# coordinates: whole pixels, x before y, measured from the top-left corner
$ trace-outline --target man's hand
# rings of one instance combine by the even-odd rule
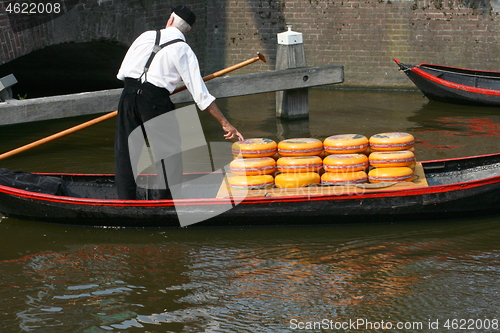
[[[229,123],[225,124],[227,125],[223,125],[223,129],[225,132],[224,136],[226,140],[227,139],[232,139],[236,136],[240,142],[244,140],[244,138],[238,130],[233,126]]]
[[[225,139],[232,139],[236,137],[241,141],[245,139],[244,138],[240,132],[233,126],[229,123],[217,106],[213,101],[206,109],[206,111],[210,113],[222,126],[223,129],[225,133],[224,136]]]

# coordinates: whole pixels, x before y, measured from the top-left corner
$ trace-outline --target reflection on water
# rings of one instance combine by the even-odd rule
[[[445,329],[429,330],[428,323],[439,319],[442,325],[447,318],[498,319],[500,312],[499,297],[500,259],[500,218],[451,222],[321,227],[264,228],[144,229],[131,230],[82,228],[6,219],[0,222],[0,318],[4,332],[292,332],[291,320],[310,322],[326,319],[338,322],[361,318],[377,322],[421,322],[424,329],[397,332],[453,332]],[[275,140],[296,137],[312,137],[322,139],[334,134],[357,133],[369,136],[380,132],[405,131],[415,134],[417,158],[421,160],[496,153],[500,145],[500,110],[493,108],[475,108],[430,102],[414,92],[310,90],[310,119],[288,122],[275,119],[273,94],[219,100],[219,105],[234,125],[247,137],[268,137]],[[113,173],[114,120],[110,120],[56,141],[2,161],[2,167],[18,170],[53,172]],[[4,127],[0,133],[0,151],[7,151],[78,124],[93,117],[76,118]],[[220,126],[202,111],[200,116],[208,141],[223,141]],[[471,332],[489,332],[482,328]],[[350,331],[371,331],[362,328]]]
[[[9,239],[2,247],[17,249],[2,253],[0,283],[3,300],[0,313],[3,328],[8,332],[36,331],[99,332],[115,331],[140,332],[277,332],[292,331],[290,320],[309,321],[346,321],[362,318],[372,321],[399,322],[409,321],[426,323],[430,320],[450,318],[498,318],[500,308],[498,304],[500,269],[499,218],[474,221],[395,225],[280,228],[225,228],[162,230],[93,229],[39,224],[5,219],[0,225],[1,233]],[[26,229],[30,243],[18,244]]]
[[[471,107],[456,105],[452,105],[436,102],[428,102],[414,116],[407,118],[418,124],[412,131],[419,140],[419,147],[422,149],[434,154],[436,158],[457,157],[481,154],[495,153],[499,151],[500,144],[498,138],[500,135],[500,108],[476,107]]]

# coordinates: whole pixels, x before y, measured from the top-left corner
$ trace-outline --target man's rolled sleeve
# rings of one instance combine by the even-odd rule
[[[213,96],[209,94],[208,95],[203,101],[197,102],[196,103],[200,110],[205,110],[216,98]]]

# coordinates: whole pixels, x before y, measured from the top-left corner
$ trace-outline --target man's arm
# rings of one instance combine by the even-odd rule
[[[230,124],[222,113],[219,109],[215,103],[215,101],[214,101],[204,110],[210,113],[221,125],[225,133],[224,135],[225,139],[231,139],[235,137],[236,136],[240,141],[244,140],[244,138],[236,128]]]

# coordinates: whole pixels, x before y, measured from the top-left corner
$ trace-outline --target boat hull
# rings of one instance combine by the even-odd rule
[[[103,227],[180,227],[177,214],[188,213],[199,217],[200,222],[192,225],[193,227],[208,226],[310,225],[316,225],[441,220],[486,216],[500,214],[500,153],[476,158],[423,162],[424,168],[429,178],[429,186],[393,190],[390,186],[384,189],[362,191],[340,194],[318,195],[281,196],[271,197],[263,196],[246,198],[234,207],[228,199],[208,198],[185,199],[174,202],[170,200],[145,200],[125,201],[114,199],[94,199],[59,196],[36,193],[0,186],[0,211],[7,216],[20,219],[66,224],[72,224]],[[212,217],[214,211],[226,211],[219,215]],[[87,176],[74,176],[70,177],[83,179]]]
[[[335,224],[393,222],[454,219],[468,217],[494,215],[500,213],[500,185],[496,183],[466,189],[460,188],[454,190],[438,188],[422,193],[379,193],[375,195],[352,196],[352,198],[340,197],[305,198],[293,199],[289,198],[253,201],[247,200],[219,215],[193,225],[196,226],[231,226]],[[107,227],[180,227],[174,206],[161,203],[146,205],[137,204],[117,205],[91,205],[53,201],[49,202],[25,198],[21,200],[18,196],[1,193],[0,198],[2,202],[0,209],[9,217],[55,223]],[[182,209],[202,216],[207,213],[206,203],[202,206],[198,203],[185,203]],[[226,204],[214,201],[213,205]],[[22,210],[14,208],[22,206]]]
[[[450,67],[422,64],[416,66],[404,64],[395,59],[397,64],[417,87],[422,91],[425,96],[431,100],[448,103],[481,106],[485,106],[496,107],[500,106],[500,77],[495,76],[500,72],[489,72],[468,70]]]

